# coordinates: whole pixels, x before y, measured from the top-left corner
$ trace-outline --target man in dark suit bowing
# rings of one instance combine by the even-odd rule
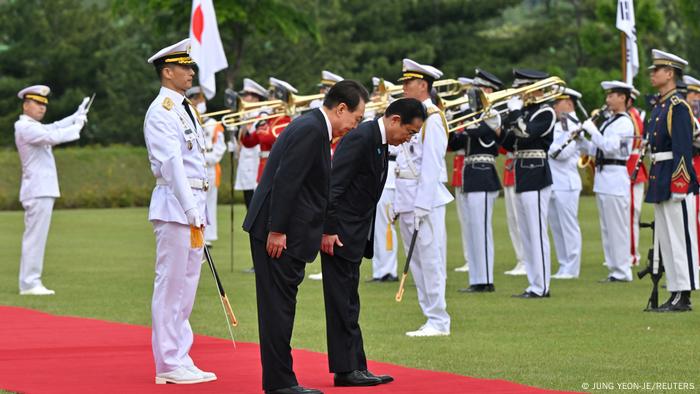
[[[305,265],[315,259],[320,246],[330,187],[330,139],[344,135],[362,120],[365,104],[369,99],[367,90],[356,81],[346,80],[335,84],[327,94],[321,108],[312,110],[290,123],[273,146],[259,184],[252,199],[243,227],[249,233],[255,272],[260,344],[264,389],[266,393],[277,394],[298,393],[313,394],[322,392],[299,386],[293,370],[290,344],[294,320],[297,290],[304,277]]]
[[[334,385],[339,386],[370,386],[393,381],[390,376],[376,376],[368,371],[359,321],[360,304],[358,290],[360,266],[363,257],[373,258],[373,247],[375,210],[386,180],[388,164],[388,144],[397,145],[407,141],[420,130],[427,115],[423,104],[415,99],[404,98],[393,102],[387,108],[383,117],[365,122],[342,139],[333,156],[331,178],[330,201],[324,227],[324,232],[321,249],[324,296],[326,313],[329,369],[334,374]]]

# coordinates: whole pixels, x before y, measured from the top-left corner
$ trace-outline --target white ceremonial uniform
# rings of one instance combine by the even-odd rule
[[[42,285],[41,278],[43,267],[44,255],[50,224],[54,200],[60,196],[55,160],[52,151],[52,146],[79,139],[82,125],[74,125],[75,114],[59,121],[45,125],[26,115],[20,115],[19,120],[15,122],[15,140],[22,166],[22,174],[19,199],[25,211],[25,230],[23,236],[19,275],[19,287],[20,291],[28,290]]]
[[[410,267],[417,290],[419,304],[427,320],[426,326],[438,331],[450,333],[450,317],[446,310],[445,292],[446,280],[446,244],[445,205],[454,199],[444,184],[447,180],[445,156],[447,144],[447,135],[440,115],[436,113],[428,117],[420,133],[413,136],[411,140],[402,145],[403,153],[397,159],[398,175],[396,181],[395,212],[399,213],[400,229],[406,252],[414,230],[414,212],[417,208],[430,211],[420,225]],[[429,111],[436,108],[429,98],[422,102]]]
[[[210,242],[218,239],[217,218],[217,211],[218,189],[216,185],[216,166],[222,159],[227,149],[223,130],[216,131],[217,122],[213,119],[209,118],[204,121],[203,129],[205,144],[205,159],[209,188],[206,193],[207,197],[206,202],[207,209],[206,212],[207,220],[209,224],[205,227],[204,236],[205,241]],[[214,141],[215,137],[216,132],[216,141]]]
[[[397,277],[397,260],[398,240],[395,228],[389,216],[394,209],[392,206],[394,199],[396,174],[395,176],[396,160],[388,160],[387,177],[382,194],[378,203],[375,215],[374,248],[374,254],[372,260],[372,270],[374,279],[380,279],[387,275]],[[395,157],[399,155],[401,148],[394,146],[388,145],[389,155]],[[391,241],[391,245],[386,244],[390,236]]]
[[[195,207],[202,216],[206,217],[206,193],[201,184],[207,177],[204,152],[206,147],[202,127],[190,118],[183,105],[184,95],[162,86],[159,94],[149,107],[144,124],[144,134],[152,171],[157,180],[151,199],[149,210],[149,220],[153,225],[156,238],[156,271],[152,304],[152,344],[157,374],[173,371],[181,367],[187,368],[194,365],[188,354],[193,341],[193,334],[188,320],[194,303],[203,257],[203,248],[192,249],[190,245],[190,229],[185,212]],[[194,115],[194,110],[190,105],[190,110]]]
[[[575,278],[579,276],[582,246],[581,230],[578,221],[578,210],[580,193],[583,188],[577,166],[579,155],[576,142],[572,142],[559,153],[556,159],[551,157],[552,153],[559,150],[568,138],[573,130],[579,129],[580,125],[575,113],[568,113],[565,126],[561,120],[555,123],[553,142],[549,150],[549,163],[553,182],[549,205],[548,218],[559,266],[556,276],[565,275]]]
[[[589,154],[593,155],[597,152],[601,153],[606,160],[617,160],[620,164],[609,164],[600,166],[600,154],[598,155],[593,190],[596,194],[596,198],[599,211],[601,230],[601,240],[603,245],[605,260],[609,270],[609,277],[624,281],[632,281],[630,250],[630,181],[626,163],[632,148],[634,132],[634,127],[631,119],[627,113],[621,113],[615,115],[602,124],[600,130],[602,135],[594,134],[591,140],[587,145]]]
[[[519,216],[515,201],[515,184],[503,187],[505,205],[509,236],[513,247],[516,259],[516,267],[522,267],[523,271],[522,275],[524,275],[524,254],[522,241],[519,226]],[[514,158],[514,154],[511,152],[506,152],[506,158]]]

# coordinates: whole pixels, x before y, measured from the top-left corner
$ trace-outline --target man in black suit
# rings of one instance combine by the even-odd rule
[[[363,257],[372,258],[373,248],[375,210],[386,180],[388,164],[388,144],[397,145],[407,141],[420,130],[427,115],[424,106],[419,100],[406,98],[395,101],[389,105],[383,117],[362,124],[342,139],[333,156],[329,207],[325,222],[321,251],[324,295],[326,314],[329,368],[334,375],[334,385],[339,386],[370,386],[393,381],[391,376],[376,376],[368,371],[359,321],[360,304],[358,290],[361,261]]]
[[[260,344],[263,375],[263,388],[266,393],[277,394],[298,393],[313,394],[322,392],[299,386],[293,370],[290,343],[294,320],[297,290],[304,277],[306,263],[314,261],[320,246],[330,187],[330,139],[344,135],[362,120],[368,96],[366,89],[356,81],[346,80],[338,83],[329,90],[321,108],[312,110],[291,122],[274,145],[242,226],[249,234],[255,271]]]

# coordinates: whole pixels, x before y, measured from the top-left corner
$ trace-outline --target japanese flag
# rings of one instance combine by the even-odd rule
[[[199,82],[207,99],[213,98],[216,92],[215,73],[228,67],[227,61],[219,33],[215,12],[212,0],[193,0],[192,7],[190,34],[190,40],[191,46],[190,53],[190,57],[197,63],[199,76]]]

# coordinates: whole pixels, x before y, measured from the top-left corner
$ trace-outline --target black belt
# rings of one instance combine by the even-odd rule
[[[388,161],[396,161],[396,156],[394,155],[389,155],[388,157]]]
[[[596,164],[598,164],[602,166],[607,165],[617,165],[624,166],[628,165],[626,160],[616,159],[602,159],[596,162]]]

